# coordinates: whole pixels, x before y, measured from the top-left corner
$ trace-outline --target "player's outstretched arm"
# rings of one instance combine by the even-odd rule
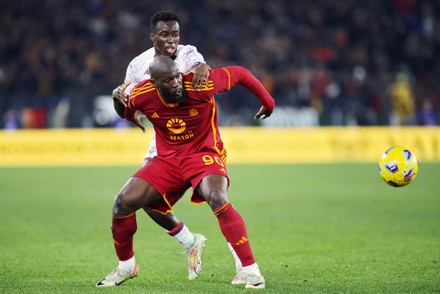
[[[265,119],[271,115],[275,106],[275,101],[262,84],[249,70],[241,66],[229,66],[224,68],[225,71],[229,72],[230,82],[230,86],[232,87],[239,84],[243,86],[257,97],[263,105],[260,109],[258,113],[253,117],[256,119]]]

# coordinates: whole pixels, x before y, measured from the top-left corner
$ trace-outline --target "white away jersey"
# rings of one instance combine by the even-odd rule
[[[155,52],[154,48],[150,48],[133,59],[128,66],[124,82],[131,81],[131,83],[125,90],[125,94],[130,94],[131,90],[140,82],[146,79],[150,78],[149,66],[155,56]],[[176,56],[175,61],[180,72],[185,73],[189,72],[194,66],[201,63],[205,63],[203,56],[198,52],[196,47],[191,45],[178,45],[176,52]]]

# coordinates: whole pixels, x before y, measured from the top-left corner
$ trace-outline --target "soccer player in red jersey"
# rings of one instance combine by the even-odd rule
[[[214,97],[218,93],[227,91],[239,83],[255,95],[264,104],[254,118],[261,119],[269,117],[275,105],[274,100],[259,81],[245,67],[233,66],[212,70],[206,87],[199,91],[195,90],[191,87],[192,74],[183,75],[178,70],[173,60],[164,56],[156,56],[150,66],[151,78],[138,84],[131,92],[127,107],[117,109],[120,115],[123,110],[125,118],[132,121],[145,131],[139,116],[135,116],[136,109],[142,111],[152,124],[155,130],[158,155],[150,160],[130,178],[115,198],[112,221],[112,229],[115,249],[120,262],[123,261],[130,270],[123,271],[119,266],[96,285],[118,285],[138,274],[138,267],[135,261],[133,247],[133,237],[137,229],[135,213],[140,208],[147,207],[166,214],[187,190],[192,186],[193,192],[191,199],[193,203],[208,203],[218,220],[220,228],[227,241],[231,244],[242,264],[246,288],[265,288],[265,283],[252,252],[244,221],[229,201],[227,195],[229,180],[224,160],[226,153],[218,128],[216,103]]]
[[[163,10],[155,13],[150,20],[150,25],[151,31],[150,36],[153,46],[134,58],[128,65],[125,79],[123,84],[113,90],[112,98],[118,103],[126,105],[131,90],[140,82],[150,78],[149,64],[152,62],[154,57],[160,55],[168,56],[175,61],[179,70],[184,73],[194,72],[192,80],[192,87],[201,89],[208,79],[210,67],[205,62],[204,58],[194,45],[185,45],[179,44],[180,40],[180,21],[179,17],[175,12],[168,10]],[[193,280],[197,278],[201,270],[201,256],[205,243],[206,239],[203,235],[194,233],[181,221],[176,217],[173,210],[166,214],[161,214],[146,207],[144,209],[151,218],[158,224],[165,229],[170,236],[183,245],[185,252],[188,257],[188,279]],[[232,284],[239,284],[244,283],[244,279],[241,273],[241,263],[229,243],[227,243],[234,258],[236,266],[236,274],[232,280]],[[155,140],[155,136],[153,136],[150,146],[144,160],[145,163],[152,158],[157,155]]]

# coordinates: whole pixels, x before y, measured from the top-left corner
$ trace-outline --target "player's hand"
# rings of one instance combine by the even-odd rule
[[[112,98],[120,103],[125,107],[127,106],[128,96],[125,92],[125,90],[131,83],[131,81],[127,81],[129,82],[124,83],[113,90],[112,94]]]
[[[270,117],[273,111],[274,110],[265,110],[264,107],[261,107],[259,111],[254,117],[254,119],[261,119],[259,120],[266,119],[268,117]]]
[[[146,116],[139,110],[136,110],[134,114],[133,124],[134,123],[136,125],[145,133],[145,127],[142,122],[142,118]]]
[[[192,88],[200,91],[203,87],[208,88],[208,81],[210,66],[204,63],[200,63],[202,64],[197,65],[195,69],[192,81]]]

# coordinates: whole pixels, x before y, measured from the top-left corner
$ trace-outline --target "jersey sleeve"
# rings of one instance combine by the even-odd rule
[[[195,66],[201,63],[205,63],[204,56],[200,53],[199,53],[196,47],[191,45],[185,45],[182,49],[179,60],[179,70],[183,73],[188,73]]]
[[[127,107],[124,108],[124,116],[126,120],[133,121],[134,117],[135,110],[135,104],[134,99],[129,99],[128,104],[127,102]]]
[[[268,110],[273,110],[275,106],[275,102],[273,98],[264,87],[260,81],[248,70],[241,66],[229,66],[223,68],[212,70],[210,74],[214,82],[215,87],[214,87],[216,94],[221,92],[228,91],[233,87],[237,85],[241,85],[256,96],[260,100],[263,105],[263,109]]]
[[[138,87],[134,87],[127,102],[127,106],[124,109],[124,116],[126,120],[133,121],[134,119],[134,115],[137,108],[137,103],[136,105],[137,99],[139,97],[133,97],[133,93],[136,89],[140,89]]]
[[[152,50],[150,49],[134,58],[129,64],[126,71],[126,75],[124,81],[125,83],[129,81],[131,82],[124,91],[128,96],[138,83],[140,83],[144,80],[150,78],[148,67],[149,64],[152,60],[150,51]],[[147,65],[147,69],[145,68]]]
[[[127,86],[124,92],[128,95],[130,94],[133,89],[140,81],[137,73],[141,70],[139,65],[140,64],[136,62],[136,58],[135,57],[130,63],[127,68],[126,75],[124,81],[124,83],[131,81],[130,85]]]

